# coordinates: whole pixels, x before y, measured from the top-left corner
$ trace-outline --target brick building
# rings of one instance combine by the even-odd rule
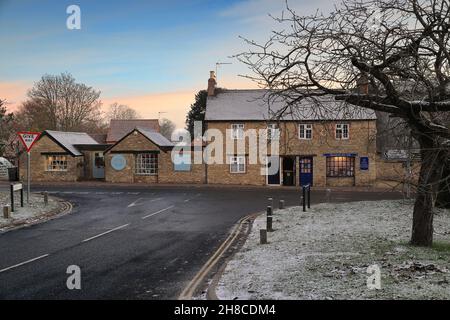
[[[103,167],[103,151],[107,146],[98,142],[86,133],[78,132],[65,132],[46,130],[42,134],[31,150],[30,155],[31,177],[32,181],[78,181],[84,179],[92,179],[102,175],[101,171]],[[22,180],[26,179],[27,173],[27,165],[26,154],[22,153],[20,160],[20,177]]]
[[[296,185],[311,184],[315,186],[371,186],[377,178],[376,127],[376,114],[372,111],[337,101],[331,96],[304,99],[293,109],[286,109],[286,105],[281,99],[271,98],[268,90],[234,90],[216,89],[213,72],[208,82],[208,94],[205,118],[205,125],[208,130],[215,129],[225,137],[233,143],[237,145],[240,140],[244,140],[245,148],[232,153],[224,152],[221,163],[209,164],[207,170],[207,182],[214,184],[287,185]],[[269,145],[275,138],[280,145],[279,154],[274,157],[269,154],[266,161],[279,164],[278,174],[264,174],[263,163],[251,164],[249,160],[250,146],[261,141],[248,142],[244,135],[251,129],[268,131],[266,139]]]
[[[152,131],[137,127],[130,132],[105,151],[106,169],[106,175],[105,180],[109,182],[144,183],[205,183],[205,165],[193,163],[194,152],[202,152],[201,150],[195,151],[192,147],[191,151],[180,153],[172,152],[174,144],[163,136],[158,132]]]
[[[284,186],[297,186],[308,184],[315,186],[386,186],[397,185],[403,182],[406,168],[409,172],[417,172],[417,162],[411,166],[402,160],[386,158],[377,153],[377,116],[373,111],[335,100],[333,95],[302,99],[293,109],[288,109],[282,100],[273,96],[266,90],[233,90],[217,89],[213,71],[208,82],[208,93],[204,125],[207,130],[206,142],[197,140],[190,148],[174,152],[174,144],[159,133],[158,120],[113,120],[107,135],[91,135],[84,133],[45,131],[31,151],[32,181],[77,181],[87,179],[98,179],[114,183],[193,183]],[[258,150],[257,161],[252,158],[253,149],[262,145],[266,146],[265,154]],[[21,157],[20,177],[26,177],[25,157]],[[254,140],[247,133],[253,130],[265,133]],[[209,154],[213,146],[222,151]],[[208,165],[193,159],[208,159]],[[270,150],[275,144],[279,145],[275,153]],[[269,172],[268,167],[275,168],[275,172]],[[222,136],[218,141],[214,135]],[[217,161],[209,162],[213,157]]]
[[[81,132],[64,132],[49,130],[44,131],[39,139],[35,144],[31,151],[31,171],[33,181],[75,181],[96,179],[105,180],[105,171],[108,166],[105,162],[104,155],[104,151],[112,146],[130,132],[138,125],[145,130],[151,130],[159,133],[159,124],[157,119],[140,119],[138,120],[111,120],[110,127],[107,134],[89,134]],[[20,178],[25,179],[27,170],[26,165],[26,154],[22,153],[19,163]]]

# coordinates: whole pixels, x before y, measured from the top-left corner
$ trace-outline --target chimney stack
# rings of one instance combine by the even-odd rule
[[[216,76],[214,71],[210,71],[210,77],[208,81],[208,86],[207,93],[208,91],[208,96],[214,96],[215,94],[215,90],[217,82],[216,81]]]
[[[357,92],[360,94],[365,94],[365,95],[369,94],[369,80],[366,74],[364,73],[362,73],[356,81],[357,85]]]

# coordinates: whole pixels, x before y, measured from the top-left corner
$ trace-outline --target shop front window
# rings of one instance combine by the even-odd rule
[[[144,153],[136,155],[135,172],[138,175],[157,175],[158,171],[158,154],[150,153]]]
[[[355,172],[354,167],[355,169],[355,158],[346,156],[332,156],[326,158],[327,177],[354,177]]]

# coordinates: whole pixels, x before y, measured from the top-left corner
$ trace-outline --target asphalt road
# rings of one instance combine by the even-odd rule
[[[46,190],[73,203],[74,207],[71,214],[40,224],[0,234],[0,299],[176,299],[179,293],[226,238],[230,230],[239,219],[249,214],[265,210],[268,197],[273,197],[275,202],[284,198],[287,206],[300,205],[299,191],[294,189],[197,187],[113,187],[57,186],[34,188],[33,192]],[[333,192],[331,200],[337,202],[348,201],[390,199],[400,197],[397,193]],[[70,290],[66,288],[67,268],[70,264],[81,267],[81,290]],[[325,192],[312,190],[312,204],[325,201]]]

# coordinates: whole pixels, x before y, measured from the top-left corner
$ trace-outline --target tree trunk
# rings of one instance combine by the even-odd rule
[[[442,177],[442,181],[440,185],[439,192],[437,196],[436,206],[442,208],[450,208],[450,161],[447,161],[447,162],[444,169]]]
[[[437,149],[433,144],[423,145],[421,142],[421,149],[422,161],[416,198],[414,207],[413,218],[412,234],[410,243],[413,245],[422,246],[431,246],[433,241],[433,211],[436,199],[436,195],[439,187],[439,183],[441,179],[443,170],[445,163],[445,159],[446,151]]]

